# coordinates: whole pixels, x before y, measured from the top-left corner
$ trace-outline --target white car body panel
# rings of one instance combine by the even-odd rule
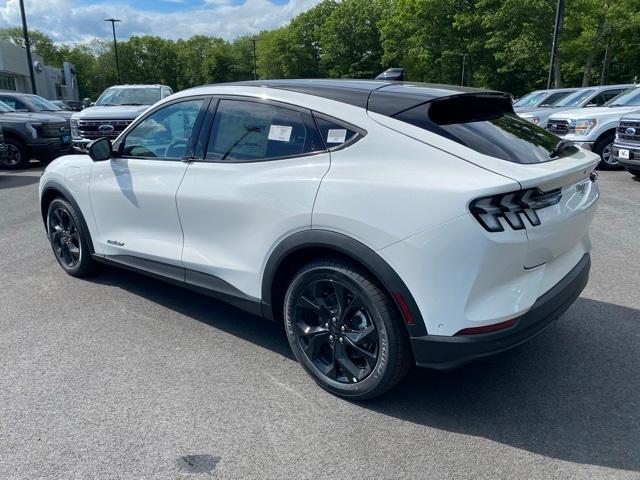
[[[176,206],[175,195],[188,165],[179,161],[165,161],[115,158],[108,161],[96,162],[91,173],[90,194],[92,209],[100,234],[98,239],[94,239],[94,244],[99,244],[99,251],[106,255],[131,255],[155,261],[160,261],[182,267],[181,259],[183,236]]]
[[[311,213],[321,179],[329,169],[330,159],[328,152],[304,157],[261,162],[223,163],[195,162],[189,166],[177,196],[177,200],[184,236],[183,263],[186,268],[218,277],[251,296],[259,298],[261,294],[261,275],[269,254],[277,244],[292,233],[311,228]]]

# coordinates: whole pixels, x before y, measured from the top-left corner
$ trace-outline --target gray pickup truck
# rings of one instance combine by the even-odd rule
[[[7,154],[4,158],[0,158],[0,168],[13,169],[20,169],[28,167],[30,160],[34,158],[46,162],[50,161],[61,155],[73,152],[68,120],[58,116],[44,113],[17,112],[6,104],[0,101],[0,128],[2,128]]]
[[[616,134],[614,144],[612,150],[612,154],[620,164],[630,173],[634,176],[640,177],[640,110],[622,117],[616,130]]]
[[[173,90],[169,86],[163,85],[120,85],[111,87],[105,90],[98,99],[95,104],[76,113],[71,118],[71,129],[74,147],[78,150],[82,151],[86,150],[86,146],[93,140],[104,137],[113,140],[145,110],[158,101],[172,94]]]

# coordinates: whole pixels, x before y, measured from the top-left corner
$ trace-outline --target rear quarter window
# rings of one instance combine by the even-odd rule
[[[515,163],[528,164],[542,163],[566,156],[576,152],[577,148],[573,146],[567,147],[558,152],[554,152],[561,139],[555,135],[519,117],[495,99],[460,95],[462,96],[430,102],[399,113],[392,117],[437,134],[483,154]]]

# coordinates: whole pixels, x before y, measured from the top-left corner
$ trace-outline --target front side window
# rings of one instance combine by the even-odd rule
[[[557,93],[553,93],[547,97],[544,101],[540,103],[539,107],[548,107],[554,105],[560,100],[564,98],[573,92],[555,92]]]
[[[0,99],[5,103],[15,110],[29,110],[25,104],[18,100],[12,97],[1,97]]]
[[[123,156],[165,159],[180,159],[185,157],[192,133],[203,104],[204,99],[195,99],[169,105],[158,110],[141,121],[125,138],[122,152]]]
[[[249,162],[296,156],[323,150],[324,147],[313,124],[309,114],[296,110],[269,104],[250,101],[222,99],[219,104],[215,114],[207,149],[206,159],[210,161],[230,161]]]
[[[601,92],[590,104],[594,104],[597,106],[601,106],[610,100],[614,98],[624,91],[626,91],[623,89],[619,90],[610,90]]]
[[[579,90],[563,98],[552,106],[556,107],[576,107],[580,105],[594,94],[597,91],[594,89],[590,89],[588,90]]]

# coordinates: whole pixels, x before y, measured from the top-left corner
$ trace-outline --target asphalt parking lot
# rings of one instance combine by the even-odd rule
[[[640,479],[640,183],[625,172],[600,172],[601,202],[593,228],[592,278],[582,296],[556,324],[525,346],[451,373],[415,371],[392,393],[371,402],[354,405],[321,391],[294,361],[281,329],[209,298],[129,272],[108,268],[86,281],[64,275],[50,251],[38,210],[37,183],[42,170],[36,167],[24,172],[0,173],[0,479],[35,478],[371,478]]]

